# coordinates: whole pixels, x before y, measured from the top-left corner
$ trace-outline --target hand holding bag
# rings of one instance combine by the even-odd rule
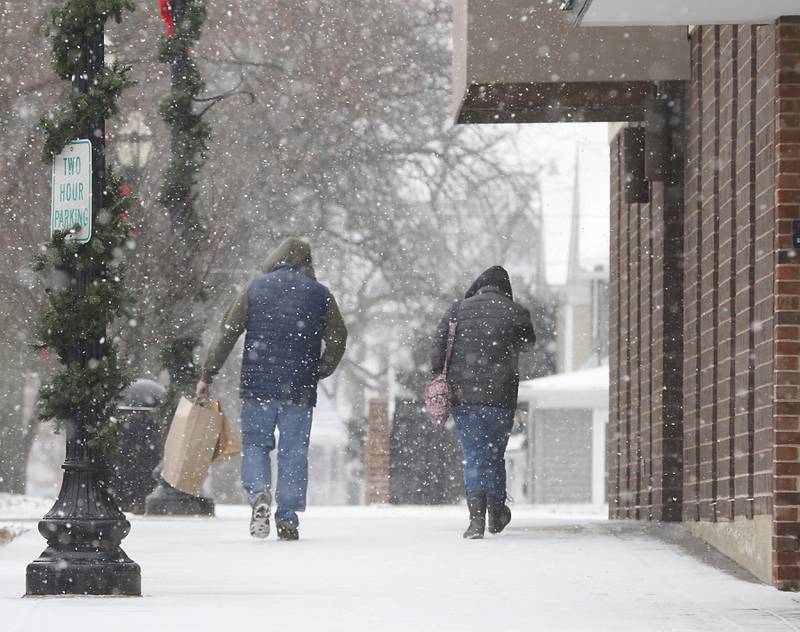
[[[447,345],[442,373],[426,385],[425,394],[425,402],[426,410],[432,422],[437,425],[445,423],[450,417],[452,405],[452,390],[447,380],[447,375],[452,354],[457,325],[458,302],[451,309]]]

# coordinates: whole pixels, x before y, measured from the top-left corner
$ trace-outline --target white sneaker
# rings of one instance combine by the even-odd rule
[[[249,530],[252,537],[260,539],[264,539],[268,537],[270,530],[270,512],[271,496],[269,492],[265,492],[258,495],[253,504]]]

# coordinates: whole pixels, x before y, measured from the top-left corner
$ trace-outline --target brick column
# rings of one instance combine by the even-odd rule
[[[652,149],[645,157],[653,178],[647,185],[649,199],[629,203],[628,188],[637,185],[625,162],[635,162],[626,149],[625,135],[643,129],[625,129],[611,143],[610,403],[608,432],[609,516],[614,519],[680,521],[682,497],[683,429],[682,414],[683,296],[684,130],[685,88],[680,82],[655,83],[646,110],[645,130]]]
[[[755,281],[756,273],[756,183],[755,170],[757,139],[756,119],[757,71],[758,64],[756,26],[740,26],[737,30],[737,99],[736,150],[734,158],[736,163],[736,234],[735,275],[736,294],[734,315],[736,335],[735,368],[736,382],[734,432],[734,516],[754,518],[754,453],[756,366],[755,357],[756,333],[754,328],[756,295]]]
[[[792,223],[800,218],[800,18],[780,18],[776,28],[776,83],[775,120],[776,130],[775,193],[775,246],[777,253],[774,283],[774,404],[773,479],[773,580],[776,587],[785,590],[800,590],[800,254],[793,246]]]
[[[662,84],[660,99],[666,104],[663,111],[666,119],[664,143],[667,150],[662,168],[663,180],[653,188],[656,192],[653,221],[654,230],[651,292],[653,296],[652,323],[651,327],[654,344],[651,388],[654,416],[652,435],[653,485],[652,511],[654,519],[664,521],[680,521],[682,517],[683,487],[683,347],[684,295],[683,272],[685,261],[684,250],[685,176],[686,138],[686,89],[681,82]]]
[[[718,517],[716,508],[718,467],[717,455],[718,443],[717,425],[719,318],[719,168],[720,107],[719,94],[720,72],[720,31],[718,25],[703,30],[708,34],[701,39],[702,72],[700,81],[703,106],[701,131],[703,140],[700,150],[700,165],[702,181],[700,192],[701,205],[698,274],[700,286],[699,311],[699,360],[700,364],[699,415],[699,516],[702,521],[714,521]]]
[[[366,473],[366,504],[385,504],[389,502],[389,467],[390,453],[388,407],[388,402],[384,399],[374,399],[369,402],[365,465]]]
[[[703,126],[704,111],[702,93],[703,59],[701,52],[701,42],[705,27],[700,26],[691,39],[691,60],[692,72],[687,109],[686,195],[684,216],[684,251],[686,258],[684,266],[683,402],[684,452],[683,475],[683,504],[682,515],[684,520],[699,520],[700,482],[700,387],[701,367],[700,360],[701,342],[700,338],[701,286],[700,246],[703,238],[702,225],[702,173],[701,149],[704,143]]]
[[[622,360],[624,352],[623,334],[620,319],[621,268],[620,253],[622,246],[621,241],[622,177],[621,170],[620,141],[618,136],[611,141],[610,154],[610,169],[611,173],[610,192],[610,260],[609,297],[609,417],[607,429],[607,454],[609,519],[621,519],[621,475],[622,445],[626,438],[621,427],[623,375]]]

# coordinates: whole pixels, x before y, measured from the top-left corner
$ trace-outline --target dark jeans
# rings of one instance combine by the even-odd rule
[[[280,437],[278,444],[278,475],[275,520],[288,522],[297,527],[299,523],[297,512],[305,511],[308,480],[308,452],[313,408],[287,402],[267,401],[263,402],[250,398],[243,398],[241,411],[243,454],[241,473],[243,486],[248,494],[248,499],[251,505],[260,493],[271,491],[272,484],[270,452],[275,448],[275,428],[279,429]]]
[[[514,417],[514,410],[492,406],[474,405],[463,405],[452,408],[464,454],[464,477],[465,493],[469,495],[480,491],[494,497],[505,499],[506,491],[505,451],[513,425]]]

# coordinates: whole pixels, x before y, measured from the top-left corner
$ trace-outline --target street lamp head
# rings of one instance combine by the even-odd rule
[[[146,165],[152,150],[152,133],[150,129],[145,123],[143,114],[138,111],[130,113],[124,125],[116,136],[115,141],[117,156],[121,165],[128,168],[141,168]]]

